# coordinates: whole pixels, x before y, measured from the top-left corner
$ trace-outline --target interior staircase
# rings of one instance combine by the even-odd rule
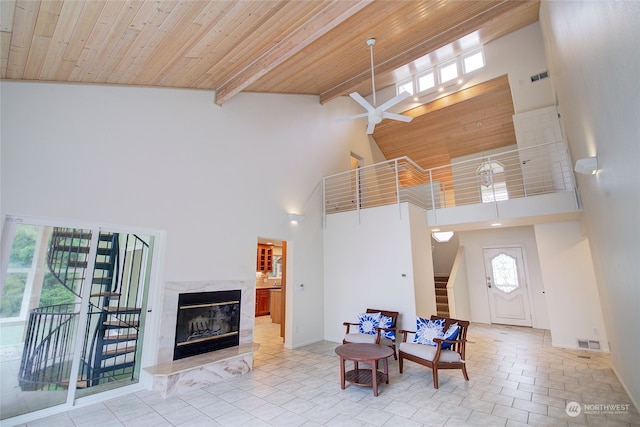
[[[447,291],[447,285],[449,278],[448,276],[434,276],[435,289],[436,301],[437,315],[444,317],[450,317]]]

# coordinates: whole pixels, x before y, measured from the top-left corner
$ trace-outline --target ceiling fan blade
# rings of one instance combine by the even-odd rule
[[[383,112],[383,118],[385,118],[406,122],[411,122],[413,118],[414,117],[411,117],[399,114],[388,112]]]
[[[399,103],[404,100],[410,96],[411,96],[410,93],[406,92],[402,92],[393,98],[389,100],[384,103],[379,107],[378,108],[383,111],[385,111],[389,108]]]
[[[339,122],[351,120],[364,117],[367,117],[369,113],[365,112],[366,113],[362,113],[346,117],[344,117],[336,119],[336,122]]]
[[[375,109],[367,100],[358,93],[354,92],[349,94],[349,96],[357,102],[364,108],[369,112],[374,111]]]
[[[375,123],[374,123],[370,121],[368,124],[366,134],[370,135],[373,134],[375,126]]]

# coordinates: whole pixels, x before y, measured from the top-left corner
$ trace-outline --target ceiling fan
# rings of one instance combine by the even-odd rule
[[[380,123],[384,118],[406,122],[410,122],[413,118],[411,117],[386,111],[388,109],[406,99],[410,94],[406,91],[401,93],[379,106],[376,106],[376,95],[374,74],[373,47],[376,41],[375,38],[369,38],[366,44],[370,47],[371,69],[372,90],[373,104],[371,104],[357,92],[353,92],[348,95],[364,108],[367,112],[339,119],[339,121],[344,121],[364,117],[368,118],[367,134],[373,134],[375,125]]]

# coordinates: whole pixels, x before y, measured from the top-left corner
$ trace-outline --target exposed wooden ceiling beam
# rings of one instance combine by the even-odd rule
[[[384,74],[391,73],[396,69],[414,61],[473,32],[480,30],[487,24],[505,14],[529,8],[533,5],[537,5],[537,1],[511,1],[505,0],[493,7],[484,11],[473,17],[430,38],[382,63],[376,64],[375,69],[377,74]],[[357,75],[345,82],[325,92],[320,95],[320,103],[323,104],[337,97],[351,92],[371,78],[370,70]]]
[[[357,2],[335,0],[319,13],[307,22],[299,27],[272,48],[257,58],[241,71],[215,90],[215,103],[221,105],[264,75],[300,51],[305,47],[368,5],[374,0],[361,0]]]

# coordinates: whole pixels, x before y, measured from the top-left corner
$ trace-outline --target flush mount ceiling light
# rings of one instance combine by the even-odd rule
[[[291,223],[300,223],[304,220],[305,216],[301,214],[293,213],[288,213],[288,217]]]
[[[594,157],[590,157],[577,160],[575,166],[574,170],[581,174],[588,175],[592,175],[597,173],[598,167],[598,161],[596,156],[592,156]]]
[[[444,232],[439,231],[435,232],[432,232],[432,237],[438,242],[447,242],[453,237],[454,233],[453,231],[446,231]]]

